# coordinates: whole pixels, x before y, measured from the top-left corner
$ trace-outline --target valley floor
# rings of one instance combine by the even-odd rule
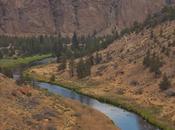
[[[63,78],[58,72],[56,75],[57,64],[50,64],[48,65],[35,67],[31,69],[27,72],[27,75],[32,77],[38,80],[52,83],[61,85],[74,90],[78,92],[98,99],[115,105],[123,107],[127,109],[135,112],[141,115],[150,122],[166,130],[174,130],[175,126],[175,109],[174,102],[175,104],[175,99],[167,97],[163,94],[156,94],[150,93],[150,88],[145,89],[144,92],[141,93],[136,87],[126,86],[127,84],[123,82],[118,82],[118,85],[114,84],[114,82],[110,82],[94,79],[85,79],[81,80],[71,79],[71,80]],[[56,76],[56,80],[51,82],[50,79],[53,73],[53,71]]]
[[[174,69],[175,63],[174,59],[175,57],[175,21],[160,24],[154,28],[150,29],[146,29],[141,32],[137,34],[134,33],[123,37],[107,47],[107,48],[98,52],[101,56],[103,60],[99,63],[95,63],[91,68],[91,72],[90,76],[84,79],[77,79],[76,73],[74,77],[70,77],[69,68],[64,70],[58,70],[59,64],[51,64],[35,67],[29,70],[28,73],[32,77],[43,81],[50,82],[51,77],[54,75],[56,78],[53,83],[60,84],[75,90],[79,92],[119,106],[121,106],[127,109],[135,112],[139,114],[150,122],[156,125],[165,130],[174,130],[175,128],[175,84],[175,73]],[[159,69],[159,76],[156,76],[155,73],[150,71],[150,68],[144,66],[143,63],[145,57],[148,51],[154,56],[159,58],[164,63]],[[163,78],[164,73],[168,78],[171,82],[171,86],[165,90],[161,90],[159,85]],[[150,62],[153,66],[157,64]],[[74,61],[76,63],[78,59]]]
[[[0,74],[0,126],[0,130],[10,129],[19,130],[35,130],[33,129],[42,130],[57,130],[55,129],[64,130],[96,130],[94,129],[101,130],[117,130],[113,123],[105,116],[99,112],[94,110],[75,101],[67,99],[65,99],[62,97],[51,94],[46,91],[42,90],[38,90],[31,87],[27,85],[20,86],[16,85],[14,81]]]
[[[52,64],[44,65],[32,68],[27,71],[28,75],[36,79],[47,82],[51,82],[57,84],[73,89],[76,91],[84,94],[115,105],[120,106],[137,113],[155,125],[156,125],[164,130],[174,130],[175,128],[175,82],[175,59],[175,21],[163,23],[152,28],[145,29],[138,33],[133,33],[126,35],[113,43],[103,50],[100,50],[97,54],[101,56],[101,62],[97,61],[96,54],[92,54],[93,59],[93,63],[90,69],[90,75],[83,79],[77,79],[77,69],[76,67],[73,68],[74,76],[72,76],[72,71],[70,74],[69,59],[65,69],[60,69],[60,64]],[[163,80],[165,74],[169,81],[169,85],[163,85],[164,89],[160,88],[160,84]],[[74,61],[75,67],[80,60],[80,59],[75,59]],[[56,80],[51,79],[52,76],[54,76]],[[144,61],[150,62],[146,65]],[[87,59],[87,57],[83,57],[83,59]]]
[[[8,69],[13,68],[14,68],[21,65],[25,65],[35,61],[37,61],[51,56],[51,54],[44,54],[42,55],[38,55],[30,56],[26,57],[28,56],[24,57],[12,58],[0,59],[0,68],[10,68]]]

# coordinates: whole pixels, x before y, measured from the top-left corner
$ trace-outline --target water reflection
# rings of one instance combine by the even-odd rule
[[[80,101],[83,104],[89,105],[89,106],[98,110],[108,116],[114,123],[117,126],[123,130],[159,130],[157,129],[148,123],[137,115],[114,106],[103,103],[100,102],[96,100],[86,96],[79,94],[75,93],[75,92],[68,89],[63,88],[56,85],[52,85],[47,83],[43,83],[37,82],[37,86],[44,89],[49,89],[47,90],[56,94],[76,100]]]
[[[21,65],[11,70],[12,69],[8,70],[8,74],[9,72],[12,76],[11,77],[15,80],[17,81],[21,79],[22,78],[22,74],[23,70],[24,70],[30,67],[40,65],[52,63],[56,62],[56,58],[54,57],[48,57],[50,58],[41,59],[43,60],[33,62],[27,65]],[[5,74],[5,75],[9,76],[6,74]]]
[[[28,65],[31,66],[29,67],[34,66],[46,64],[52,63],[56,62],[56,58],[54,57],[48,57],[50,58],[46,58],[39,61],[34,62]]]
[[[80,101],[83,104],[89,105],[91,107],[103,113],[111,119],[114,123],[116,125],[123,130],[159,130],[154,127],[138,116],[137,115],[114,106],[103,103],[100,102],[92,98],[79,94],[75,93],[75,92],[68,89],[63,88],[56,85],[52,85],[47,83],[41,83],[37,82],[37,86],[41,87],[39,88],[47,89],[51,92],[76,100]],[[27,66],[26,67],[26,68],[29,67],[37,65],[47,64],[48,63],[55,62],[56,60],[56,58],[46,58],[46,59],[39,61],[33,63]],[[14,79],[20,79],[21,73],[22,71],[25,67],[20,67],[13,70],[13,75]]]

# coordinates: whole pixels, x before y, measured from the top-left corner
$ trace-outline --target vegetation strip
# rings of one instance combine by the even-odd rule
[[[40,60],[51,56],[51,54],[44,54],[42,55],[36,55],[22,58],[22,57],[15,59],[10,58],[6,59],[1,59],[0,62],[0,68],[9,68],[7,69],[18,67],[16,66],[28,64],[32,62]]]

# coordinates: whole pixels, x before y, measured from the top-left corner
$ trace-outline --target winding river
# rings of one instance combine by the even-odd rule
[[[115,106],[101,102],[100,102],[97,100],[81,94],[79,94],[69,89],[61,87],[61,86],[51,84],[42,82],[36,82],[35,85],[40,88],[43,89],[47,89],[48,91],[62,96],[68,98],[75,100],[77,100],[83,104],[87,105],[103,113],[111,119],[114,123],[117,126],[122,130],[159,130],[159,129],[150,124],[142,118],[136,114],[125,110]],[[54,62],[56,60],[53,58],[48,58],[41,61],[35,62],[30,65],[31,66],[46,64],[50,62]],[[19,74],[20,74],[19,69],[16,69],[16,71],[14,71],[13,75],[15,79],[20,77]]]

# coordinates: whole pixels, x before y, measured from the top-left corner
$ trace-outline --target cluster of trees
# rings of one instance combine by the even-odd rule
[[[166,21],[171,21],[175,19],[175,7],[171,6],[166,6],[160,11],[162,12],[155,13],[155,14],[151,16],[149,15],[143,24],[143,26],[147,27],[147,28],[151,27],[155,27],[157,25]]]
[[[150,71],[155,73],[155,75],[160,75],[161,73],[160,69],[163,65],[163,63],[159,57],[154,54],[152,56],[149,51],[148,51],[143,61],[143,64],[145,67],[150,69]],[[162,79],[159,85],[159,86],[162,91],[169,89],[171,86],[171,82],[168,78],[166,74],[164,74]]]
[[[0,73],[2,73],[7,76],[11,78],[13,77],[13,74],[11,69],[5,68],[1,68],[0,66]]]
[[[59,62],[64,59],[78,58],[81,57],[89,55],[95,52],[105,48],[115,40],[118,38],[119,38],[118,32],[116,31],[115,31],[110,35],[109,35],[102,37],[96,37],[92,35],[93,36],[83,36],[77,37],[79,36],[75,33],[73,34],[71,42],[71,45],[66,45],[59,41],[58,42],[54,44],[53,49],[53,54],[57,57],[58,61]]]
[[[67,68],[69,71],[70,77],[72,77],[77,76],[79,79],[84,78],[90,75],[91,75],[91,69],[93,65],[101,63],[102,59],[102,58],[101,54],[97,53],[93,56],[94,55],[91,55],[87,57],[87,56],[76,61],[75,58],[67,59],[63,60],[65,61],[60,62],[59,66],[58,67],[58,71],[65,70],[67,65],[68,65],[68,68]]]
[[[147,18],[143,24],[136,22],[135,21],[132,27],[123,29],[120,33],[119,35],[115,28],[112,32],[112,34],[101,37],[97,37],[93,34],[94,35],[84,36],[78,36],[75,32],[72,37],[73,38],[63,37],[59,34],[56,36],[43,36],[23,37],[16,37],[4,36],[0,36],[0,48],[10,46],[8,45],[12,43],[14,47],[14,50],[19,50],[22,56],[23,55],[31,55],[45,53],[52,53],[58,57],[59,59],[61,56],[70,58],[70,56],[79,57],[87,55],[99,50],[105,48],[115,40],[121,37],[126,34],[128,34],[134,32],[138,33],[139,32],[145,28],[153,27],[162,22],[169,20],[174,20],[175,18],[175,8],[171,6],[167,6],[162,9],[161,13],[157,13]],[[14,55],[12,54],[16,52],[12,50],[10,51],[10,55]],[[1,58],[6,53],[1,52],[0,57]],[[72,45],[68,47],[69,42]]]
[[[73,73],[76,72],[73,70],[77,70],[76,71],[77,76],[79,79],[84,78],[90,75],[91,75],[91,69],[93,65],[98,64],[102,61],[102,56],[98,53],[97,52],[95,56],[91,55],[87,57],[83,58],[79,58],[81,59],[77,62],[75,62],[73,58],[69,60],[69,72],[71,77],[72,77],[76,74]]]
[[[149,50],[144,58],[143,63],[143,65],[147,68],[149,68],[152,73],[153,71],[156,75],[160,75],[161,73],[160,69],[163,65],[163,63],[161,59],[159,58],[161,57],[159,57],[154,54],[151,55]]]
[[[87,36],[88,37],[81,36],[80,38],[76,38],[77,36],[75,32],[74,35],[72,39],[72,50],[74,51],[74,55],[75,57],[79,57],[89,55],[96,51],[98,51],[102,49],[104,49],[115,40],[118,38],[119,38],[118,32],[116,31],[114,31],[111,35],[103,36],[103,37]]]
[[[92,67],[90,60],[88,59],[85,60],[81,58],[79,62],[77,64],[77,74],[78,78],[81,78],[79,79],[89,76],[91,73],[91,65]]]
[[[170,21],[175,20],[175,7],[173,6],[165,6],[161,11],[161,12],[156,13],[152,15],[149,15],[146,20],[142,23],[138,23],[136,20],[130,28],[126,28],[121,31],[121,36],[123,36],[123,35],[135,32],[137,33],[141,31],[145,28],[152,28],[159,24],[164,22],[166,21]]]
[[[143,63],[143,64],[147,69],[148,67],[150,71],[155,73],[155,75],[160,76],[161,72],[160,69],[163,65],[163,62],[162,61],[159,57],[154,54],[151,55],[150,51],[149,50],[144,58]],[[167,76],[168,75],[164,74],[162,80],[160,82],[159,86],[162,91],[169,89],[171,86],[171,82]]]
[[[82,36],[78,36],[75,31],[72,37],[73,38],[65,37],[64,37],[59,34],[59,35],[52,36],[48,36],[40,35],[42,36],[22,37],[21,37],[0,36],[0,58],[4,56],[9,57],[7,56],[12,56],[17,53],[21,56],[26,56],[38,54],[52,53],[59,58],[63,57],[70,58],[70,56],[76,57],[75,58],[84,56],[105,48],[111,43],[118,38],[119,38],[119,34],[115,29],[112,33],[112,34],[101,37],[97,37],[94,35]],[[8,47],[11,46],[11,48]]]
[[[4,36],[0,36],[0,46],[1,50],[0,52],[2,55],[11,56],[15,54],[15,51],[18,51],[19,55],[25,56],[38,54],[51,53],[53,49],[55,44],[59,41],[65,44],[69,43],[68,38],[57,36],[42,36],[24,37],[14,37]],[[8,47],[11,46],[11,48]]]
[[[78,77],[81,78],[86,76],[90,74],[90,71],[91,65],[100,63],[102,59],[101,55],[97,53],[96,54],[95,56],[92,56],[91,54],[105,48],[116,39],[119,38],[118,32],[114,29],[111,35],[109,35],[101,37],[97,37],[93,35],[85,36],[87,37],[83,36],[78,37],[78,36],[75,32],[70,40],[68,37],[62,37],[61,35],[55,36],[47,36],[27,37],[15,37],[1,36],[0,39],[0,48],[1,46],[0,53],[0,59],[1,59],[5,56],[3,55],[13,56],[16,51],[20,52],[20,56],[28,56],[38,54],[52,53],[53,55],[57,57],[57,62],[62,63],[59,67],[59,69],[63,70],[66,68],[66,64],[67,60],[71,60],[77,58],[83,57],[89,55],[91,55],[89,58],[78,63],[77,68]],[[3,53],[1,50],[3,48],[8,48],[8,52]],[[9,45],[10,47],[12,49],[9,49]],[[12,53],[10,55],[10,52],[14,52]],[[71,67],[73,68],[74,67],[75,69],[75,66]]]

